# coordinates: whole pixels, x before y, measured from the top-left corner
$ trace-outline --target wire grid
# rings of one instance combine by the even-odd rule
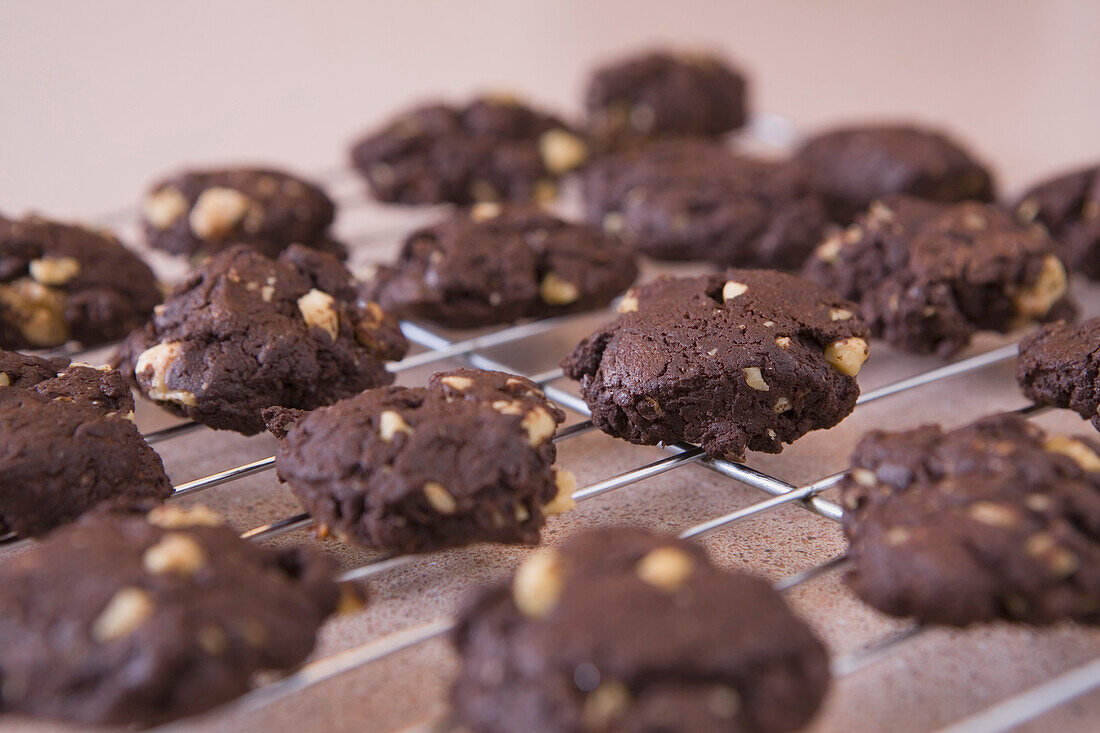
[[[838,483],[837,473],[799,487],[747,465],[706,457],[697,446],[681,443],[664,447],[673,455],[620,473],[581,488],[574,497],[582,501],[687,465],[699,464],[727,478],[769,494],[772,498],[696,525],[680,534],[684,537],[697,537],[791,502],[829,519],[838,520],[844,515],[840,506],[817,495]],[[450,628],[450,619],[439,619],[315,660],[289,676],[258,689],[228,707],[232,709],[254,709],[441,634]],[[459,341],[418,324],[406,322],[401,325],[409,340],[427,349],[391,366],[395,372],[441,362],[459,360],[476,367],[518,373],[518,369],[480,353],[494,347],[516,347],[524,340],[554,331],[584,316],[580,315],[523,323]],[[1016,695],[952,726],[951,730],[1003,730],[1026,721],[1100,685],[1100,660],[1093,661]],[[859,406],[1012,359],[1016,353],[1016,344],[1010,344],[903,379],[862,394]],[[839,676],[849,675],[887,657],[895,648],[923,631],[915,626],[887,636],[848,656],[834,659],[833,672]],[[273,458],[263,458],[176,486],[176,499],[273,468]],[[353,253],[352,262],[379,243],[392,241],[410,228],[406,217],[404,226],[372,228],[347,238]],[[587,417],[587,406],[578,397],[552,384],[562,376],[557,369],[529,376],[543,386],[549,398],[568,409]],[[385,557],[345,572],[342,580],[357,580],[422,560],[422,555]],[[301,514],[247,530],[242,536],[262,540],[311,526],[309,515]],[[775,588],[785,591],[843,566],[844,557],[836,557],[780,581]],[[150,443],[170,440],[200,429],[198,425],[184,423],[147,434]],[[372,205],[356,190],[355,194],[338,198],[342,214]],[[349,172],[340,170],[319,177],[328,185],[359,184]],[[592,430],[591,422],[583,421],[559,431],[558,440],[568,439]],[[136,211],[129,209],[105,217],[109,224],[134,226]],[[416,214],[417,224],[435,219],[446,207],[436,207]],[[0,549],[12,549],[24,543],[14,537],[0,538]],[[64,353],[74,358],[99,349]]]

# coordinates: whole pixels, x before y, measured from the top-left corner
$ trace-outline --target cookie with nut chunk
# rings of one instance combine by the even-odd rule
[[[1024,224],[1038,223],[1046,227],[1059,246],[1060,256],[1072,272],[1080,272],[1092,279],[1100,279],[1100,164],[1073,171],[1039,183],[1022,195],[1015,206],[1016,217]]]
[[[438,102],[406,111],[354,145],[351,151],[352,164],[365,178],[374,197],[381,201],[404,204],[450,203],[465,205],[489,201],[547,201],[557,197],[557,180],[586,161],[588,153],[584,140],[555,116],[530,107],[510,95],[480,96],[462,107]]]
[[[1092,422],[1093,427],[1100,430],[1100,326],[1100,318],[1092,318],[1078,324],[1066,323],[1047,324],[1023,339],[1020,344],[1017,365],[1017,379],[1025,395],[1040,404],[1070,409]]]
[[[0,350],[0,446],[0,536],[13,531],[24,537],[37,536],[74,519],[101,504],[165,499],[173,491],[159,457],[145,442],[132,421],[134,402],[128,383],[118,371],[70,363],[67,359],[46,359]]]
[[[384,362],[402,357],[408,346],[396,322],[375,303],[358,300],[358,283],[343,265],[327,253],[293,244],[274,260],[244,245],[237,245],[204,261],[172,292],[145,327],[130,334],[114,357],[121,370],[133,379],[142,393],[171,411],[214,428],[252,434],[264,430],[261,409],[274,405],[311,409],[394,380]]]
[[[456,213],[440,223],[415,231],[407,238],[395,264],[379,266],[364,285],[364,295],[399,316],[422,319],[452,327],[470,327],[509,323],[524,317],[548,317],[604,307],[634,281],[638,271],[632,250],[620,241],[587,224],[569,223],[538,207],[486,203]]]
[[[829,685],[826,648],[765,581],[748,575],[723,571],[713,566],[700,546],[640,529],[611,528],[574,535],[559,547],[539,550],[521,565],[510,582],[476,592],[462,608],[453,640],[462,660],[450,697],[460,721],[479,733],[501,733],[520,730],[546,733],[632,731],[678,731],[770,733],[800,729],[813,717]]]
[[[292,669],[311,653],[319,626],[336,607],[338,595],[332,560],[305,548],[269,549],[241,539],[208,508],[165,505],[147,514],[97,513],[54,533],[30,551],[0,564],[0,662],[4,712],[93,724],[147,726],[202,712],[248,692],[256,672]]]
[[[185,171],[158,182],[151,188],[142,205],[142,221],[147,240],[152,246],[177,255],[199,258],[210,255],[236,244],[244,243],[273,258],[293,243],[328,252],[342,259],[347,256],[344,246],[330,237],[329,229],[335,217],[334,203],[319,186],[284,171],[265,168],[239,167]]]
[[[1010,213],[975,201],[948,205],[898,195],[875,202],[853,225],[824,241],[807,262],[802,274],[859,303],[873,334],[906,351],[950,356],[967,345],[976,330],[1006,332],[1024,325],[1074,316],[1076,309],[1068,291],[1068,276],[1051,240],[1040,227],[1020,225]]]
[[[287,483],[316,521],[347,540],[376,549],[406,553],[480,542],[536,543],[546,515],[572,508],[573,475],[552,466],[557,453],[552,438],[565,416],[532,381],[499,372],[461,369],[434,375],[426,388],[389,387],[370,390],[304,416],[278,408],[265,411],[275,434],[282,436],[275,463],[279,478]]]
[[[1040,625],[1067,620],[1100,623],[1100,445],[1093,441],[1049,434],[1018,416],[1000,415],[949,433],[934,425],[893,433],[876,431],[865,436],[853,454],[851,470],[840,487],[847,511],[843,522],[853,568],[847,582],[862,599],[888,614],[914,617],[923,622],[960,626],[1003,619]]]
[[[585,95],[588,134],[600,149],[615,148],[668,136],[719,136],[743,126],[747,120],[746,77],[718,55],[704,52],[680,53],[663,50],[654,50],[609,63],[595,70],[589,80]]]
[[[952,203],[967,200],[990,202],[995,199],[995,183],[991,171],[960,143],[942,131],[906,124],[874,124],[841,127],[817,134],[804,143],[794,157],[808,169],[815,189],[820,192],[826,202],[831,217],[837,222],[848,223],[876,199],[893,194],[903,194],[943,203]]]
[[[0,348],[19,349],[45,349],[74,341],[86,346],[94,346],[118,339],[145,321],[162,296],[152,270],[135,254],[122,245],[111,233],[31,216],[19,220],[0,217]]]
[[[630,290],[620,303],[618,319],[584,339],[562,363],[566,375],[578,380],[595,425],[606,433],[639,444],[699,442],[710,456],[742,459],[746,449],[774,453],[811,430],[833,427],[853,409],[860,390],[855,378],[868,355],[868,329],[852,303],[819,286],[794,276],[772,271],[733,269],[720,273],[689,278],[661,278]]]
[[[664,141],[597,159],[585,169],[583,183],[587,219],[654,258],[670,260],[699,260],[727,266],[797,269],[820,241],[827,222],[823,203],[811,189],[802,167],[787,161],[764,160],[737,155],[719,143],[694,138]]]

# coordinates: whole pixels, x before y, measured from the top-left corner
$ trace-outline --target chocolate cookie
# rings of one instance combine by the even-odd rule
[[[27,553],[0,563],[0,682],[3,692],[0,710],[91,724],[153,724],[202,712],[247,692],[256,672],[292,669],[311,652],[320,623],[335,609],[338,596],[332,561],[303,548],[274,551],[237,538],[235,531],[217,524],[217,516],[202,507],[190,510],[164,506],[148,516],[100,513],[60,530]]]
[[[480,733],[529,732],[677,731],[767,733],[798,730],[809,721],[823,699],[830,678],[825,647],[765,581],[743,574],[725,572],[713,566],[699,546],[639,529],[615,528],[577,534],[558,548],[541,550],[522,564],[511,582],[477,592],[464,606],[453,638],[462,662],[451,696],[459,720]]]
[[[991,203],[995,197],[995,185],[991,172],[958,143],[940,131],[906,125],[870,125],[838,128],[816,135],[805,142],[795,156],[809,170],[814,187],[822,194],[834,221],[848,223],[876,199],[893,194],[904,194],[944,203],[952,203],[970,199]]]
[[[582,164],[587,157],[587,145],[558,118],[529,107],[510,97],[484,96],[460,108],[439,102],[408,111],[358,142],[351,151],[352,163],[367,180],[374,197],[387,203],[416,204],[448,202],[463,205],[487,201],[545,201],[557,196],[557,178]]]
[[[674,53],[658,50],[626,58],[598,68],[589,81],[585,96],[589,135],[599,148],[610,148],[666,136],[718,136],[740,127],[746,123],[746,78],[723,59],[708,53]]]
[[[1093,279],[1100,279],[1100,166],[1091,166],[1042,182],[1025,193],[1015,208],[1016,215],[1025,225],[1037,221],[1048,229],[1060,248],[1060,255],[1072,272],[1080,272]]]
[[[1037,403],[1071,409],[1092,422],[1093,426],[1100,431],[1100,337],[1100,318],[1093,318],[1078,324],[1059,323],[1047,325],[1022,339],[1017,366],[1017,379],[1025,395]]]
[[[134,403],[128,384],[119,372],[72,364],[65,359],[45,359],[0,350],[0,506],[0,536],[13,531],[25,537],[38,536],[104,502],[124,503],[168,497],[173,491],[158,455],[145,443],[132,421]],[[3,664],[0,660],[0,686],[3,682]]]
[[[373,387],[392,382],[394,376],[385,370],[384,360],[401,358],[408,346],[395,321],[375,303],[357,301],[357,284],[343,265],[329,255],[294,244],[273,260],[242,244],[219,253],[198,266],[156,311],[151,323],[127,337],[114,358],[120,369],[133,378],[144,395],[174,412],[214,428],[251,434],[264,430],[261,408],[274,405],[311,409]]]
[[[877,202],[844,232],[828,238],[807,262],[802,274],[857,302],[875,335],[906,351],[949,356],[965,346],[975,331],[983,329],[1005,332],[1027,323],[1069,317],[1076,311],[1067,293],[1067,272],[1054,251],[1054,243],[1039,228],[1019,225],[1009,213],[973,201],[948,206],[900,195]]]
[[[634,281],[638,271],[631,248],[595,227],[567,222],[537,207],[505,206],[489,203],[459,212],[435,225],[413,232],[406,240],[395,266],[379,266],[364,287],[363,294],[394,314],[461,328],[508,323],[524,317],[547,317],[604,307]]]
[[[774,453],[811,430],[834,426],[851,411],[860,392],[855,378],[868,354],[868,330],[853,304],[820,287],[796,277],[772,271],[732,270],[691,278],[661,278],[629,291],[621,302],[619,318],[582,341],[562,363],[565,375],[578,380],[595,425],[606,433],[639,444],[698,442],[712,456],[740,460],[747,449]]]
[[[583,183],[587,218],[657,259],[710,261],[719,265],[797,269],[820,241],[826,218],[822,201],[809,189],[808,180],[800,167],[789,162],[763,161],[735,155],[722,144],[701,140],[671,140],[597,159],[586,169]]]
[[[0,348],[37,349],[59,346],[71,340],[88,347],[118,339],[146,320],[161,296],[154,273],[138,256],[127,249],[110,233],[51,221],[34,216],[17,221],[0,216]]]
[[[896,433],[872,432],[861,441],[852,458],[853,469],[840,487],[847,511],[844,526],[854,567],[847,581],[862,599],[888,614],[917,617],[922,622],[961,626],[1000,619],[1046,624],[1068,619],[1100,623],[1100,460],[1097,443],[1045,433],[1018,416],[1001,415],[949,433],[933,425]]]
[[[246,243],[269,257],[274,257],[294,243],[322,250],[341,258],[346,256],[345,247],[330,238],[329,229],[335,214],[334,204],[320,187],[283,171],[263,168],[228,168],[184,172],[154,184],[143,204],[143,226],[150,245],[177,255],[204,257],[240,243]]]
[[[301,418],[288,428],[283,410],[266,410],[277,435],[284,434],[277,451],[277,471],[314,518],[347,540],[376,549],[407,553],[480,542],[537,542],[546,515],[572,507],[573,476],[552,466],[556,453],[552,438],[565,413],[548,401],[533,381],[497,372],[461,369],[434,375],[426,388],[387,387],[364,392]]]

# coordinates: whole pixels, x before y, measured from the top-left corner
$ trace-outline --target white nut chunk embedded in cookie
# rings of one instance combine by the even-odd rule
[[[91,630],[92,638],[101,643],[113,641],[133,633],[150,617],[155,609],[153,602],[147,591],[134,587],[127,587],[118,591],[94,622]]]
[[[1100,472],[1100,456],[1084,442],[1067,436],[1054,434],[1049,436],[1044,444],[1045,450],[1067,456],[1073,459],[1083,470],[1091,472]]]
[[[167,573],[177,573],[183,575],[192,575],[206,564],[206,555],[201,545],[190,535],[178,532],[169,532],[164,535],[158,543],[147,549],[143,556],[143,566],[148,572],[156,574]]]
[[[729,281],[724,284],[722,291],[723,302],[731,300],[743,294],[748,291],[748,287],[746,284],[734,281]]]
[[[143,207],[144,218],[154,227],[158,229],[167,229],[186,213],[188,208],[188,201],[179,190],[171,187],[166,187],[153,193],[146,198]]]
[[[305,322],[310,328],[317,327],[325,331],[335,342],[339,331],[339,317],[334,298],[329,294],[315,288],[297,299],[298,308]]]
[[[398,412],[390,410],[386,410],[381,413],[379,420],[379,433],[382,440],[387,443],[392,442],[395,436],[399,433],[413,434],[413,430]]]
[[[74,257],[44,257],[30,261],[28,268],[30,275],[35,281],[48,286],[58,286],[66,284],[76,277],[81,271],[81,263]]]
[[[577,504],[572,495],[577,491],[577,483],[574,473],[565,469],[554,467],[556,495],[550,502],[543,506],[543,512],[547,515],[554,515],[564,513],[575,508]]]
[[[203,505],[196,505],[189,507],[184,507],[165,504],[154,508],[147,513],[146,518],[150,523],[165,529],[178,529],[198,526],[215,527],[224,526],[224,520],[217,512]]]
[[[1043,261],[1038,277],[1032,285],[1018,290],[1013,296],[1013,302],[1019,315],[1027,319],[1041,318],[1049,312],[1053,305],[1063,298],[1067,291],[1068,281],[1066,270],[1060,259],[1053,255],[1048,255]]]
[[[670,592],[680,589],[687,581],[691,574],[694,564],[693,558],[681,549],[673,547],[662,547],[653,550],[646,554],[638,563],[636,569],[638,577],[647,583],[662,590]]]
[[[135,365],[135,376],[145,389],[150,399],[177,403],[183,405],[192,406],[196,405],[196,396],[190,391],[172,388],[167,383],[167,375],[170,368],[180,357],[182,346],[181,342],[167,342],[155,345],[140,354]]]
[[[548,614],[558,603],[564,582],[564,570],[561,557],[555,550],[547,548],[537,551],[523,562],[517,570],[512,583],[512,594],[516,607],[523,615],[534,618],[542,617]]]
[[[529,444],[534,447],[546,442],[554,434],[557,424],[552,415],[542,407],[534,407],[524,415],[521,424],[527,431]]]
[[[540,297],[546,305],[557,306],[567,305],[576,301],[580,298],[580,292],[576,285],[568,281],[551,271],[544,276],[540,284]]]
[[[547,170],[554,174],[561,174],[572,170],[580,166],[588,158],[588,148],[584,141],[576,135],[563,129],[555,128],[547,131],[540,136],[538,143],[540,155]]]
[[[852,337],[836,341],[824,349],[824,358],[834,369],[847,376],[856,376],[869,355],[869,347],[865,339],[857,337]]]
[[[443,485],[437,482],[429,481],[424,484],[422,489],[429,503],[435,510],[441,514],[448,515],[454,514],[457,509],[457,503],[453,495],[449,493]]]
[[[210,241],[219,241],[225,238],[248,213],[255,204],[248,196],[234,189],[222,187],[213,187],[204,191],[197,199],[189,217],[190,226],[195,235],[202,239]]]

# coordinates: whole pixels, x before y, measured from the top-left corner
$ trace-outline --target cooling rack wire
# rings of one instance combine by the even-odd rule
[[[681,530],[681,538],[697,538],[791,503],[835,522],[843,519],[843,507],[821,495],[838,484],[843,471],[800,486],[740,463],[707,457],[699,447],[684,442],[662,446],[670,455],[577,488],[572,498],[583,503],[607,493],[689,465],[700,465],[726,478],[770,495],[765,499]],[[254,710],[448,632],[454,623],[450,617],[443,617],[395,632],[308,663],[291,674],[260,687],[213,713]],[[488,349],[517,346],[526,340],[562,329],[581,315],[525,322],[468,338],[455,339],[418,323],[402,322],[402,329],[409,341],[425,349],[388,366],[393,373],[444,362],[457,362],[480,368],[520,373],[512,364],[484,355]],[[1100,661],[1099,657],[998,702],[943,729],[943,733],[1003,731],[1025,723],[1100,686]],[[860,395],[856,410],[871,403],[1014,360],[1018,344],[1012,343],[896,381]],[[926,627],[914,625],[890,633],[850,653],[833,658],[832,671],[837,678],[855,674],[889,657],[905,644],[926,631]],[[594,430],[585,402],[554,383],[564,379],[560,369],[525,375],[543,388],[548,398],[583,418],[559,430],[554,441],[560,443]],[[352,262],[379,243],[394,241],[414,226],[431,220],[445,209],[433,206],[397,223],[374,224],[345,238],[352,252]],[[273,456],[235,466],[175,486],[172,501],[275,468]],[[370,206],[350,171],[338,169],[320,173],[316,180],[347,192],[337,196],[341,215]],[[755,120],[749,137],[765,147],[786,148],[794,135],[782,118],[766,114]],[[428,555],[385,556],[343,572],[340,581],[362,580],[398,567],[424,562]],[[251,528],[241,536],[258,542],[311,527],[314,521],[304,512]],[[776,582],[775,589],[784,592],[843,568],[848,560],[841,554]],[[145,434],[150,444],[172,440],[205,428],[185,422]],[[113,227],[135,226],[137,211],[131,207],[104,215],[98,222]],[[31,542],[13,536],[0,538],[0,552],[12,551]],[[57,353],[76,359],[99,349],[63,350]],[[428,731],[446,730],[446,720],[408,730]],[[1016,411],[1034,417],[1047,409],[1032,404]],[[165,727],[175,729],[187,725],[186,719]],[[156,263],[159,254],[146,251]]]

